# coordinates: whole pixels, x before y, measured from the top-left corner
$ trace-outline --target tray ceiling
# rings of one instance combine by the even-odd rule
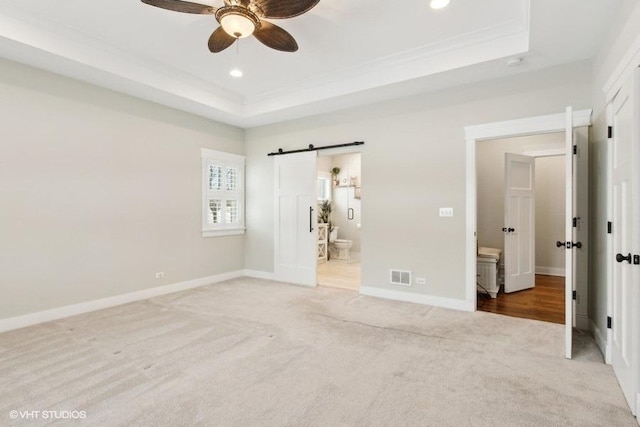
[[[72,0],[45,2],[38,0],[4,0],[0,6],[0,56],[15,60],[203,116],[242,127],[250,127],[377,101],[383,99],[574,61],[591,57],[614,9],[610,3],[599,0],[564,0],[560,2],[531,2],[527,0],[452,0],[450,6],[441,10],[430,9],[428,0],[396,2],[322,0],[311,12],[292,19],[274,21],[297,38],[300,50],[292,54],[268,49],[253,38],[244,39],[218,55],[207,50],[207,38],[218,25],[214,17],[176,13],[151,7],[137,0],[111,0],[107,2]],[[505,58],[525,57],[524,66],[506,68]],[[241,68],[245,76],[238,79],[228,75],[232,68]],[[204,0],[205,5],[222,6],[222,0]]]

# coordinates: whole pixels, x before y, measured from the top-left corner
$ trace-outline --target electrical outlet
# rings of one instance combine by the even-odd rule
[[[164,278],[164,272],[156,272],[155,274],[155,278],[158,279]]]
[[[444,207],[446,208],[440,208],[439,211],[439,216],[442,217],[453,217],[453,208],[449,207]]]
[[[427,284],[426,283],[426,279],[422,277],[418,277],[420,278],[416,278],[416,284],[423,285]]]

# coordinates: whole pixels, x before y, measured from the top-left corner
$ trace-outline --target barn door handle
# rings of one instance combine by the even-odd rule
[[[571,242],[571,246],[573,247],[577,247],[578,249],[582,249],[583,245],[581,242],[579,242],[575,243]]]
[[[558,241],[557,240],[556,245],[558,248],[565,247],[565,242]]]
[[[348,211],[348,220],[353,220],[354,218],[354,210],[353,208],[349,208]]]
[[[513,228],[508,228],[504,227],[503,226],[502,231],[506,233],[514,232],[516,230]]]
[[[314,211],[313,207],[310,207],[309,214],[309,232],[313,232],[314,231],[313,224],[313,211]]]
[[[623,254],[618,253],[616,256],[616,261],[619,263],[626,261],[630,264],[632,263],[632,258],[630,253],[626,256],[621,255]]]

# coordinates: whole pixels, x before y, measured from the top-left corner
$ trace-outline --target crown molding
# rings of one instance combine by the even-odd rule
[[[316,78],[309,79],[304,82],[289,87],[246,98],[245,117],[252,117],[271,112],[278,109],[285,109],[320,101],[439,73],[505,57],[526,53],[529,49],[529,30],[511,26],[500,26],[486,29],[397,54],[381,58],[327,75]]]

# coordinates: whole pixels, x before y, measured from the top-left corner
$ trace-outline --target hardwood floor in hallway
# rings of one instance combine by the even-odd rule
[[[536,275],[535,288],[507,294],[501,290],[496,299],[491,299],[488,295],[478,292],[478,311],[490,312],[509,316],[543,321],[561,324],[565,324],[565,282],[564,277],[540,275]]]

